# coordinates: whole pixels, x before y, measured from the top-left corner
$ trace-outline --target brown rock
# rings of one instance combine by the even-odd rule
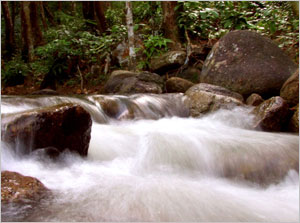
[[[77,152],[83,156],[87,155],[89,146],[92,121],[90,114],[81,107],[82,106],[71,104],[63,104],[20,113],[16,115],[10,115],[2,116],[3,120],[2,125],[2,140],[13,145],[13,146],[18,153],[24,154],[28,154],[32,151],[40,148],[53,147],[61,151],[68,149]]]
[[[219,40],[214,46],[206,59],[200,77],[200,82],[212,84],[224,87],[230,90],[241,94],[247,96],[253,93],[257,93],[264,97],[270,97],[279,94],[280,89],[284,83],[297,68],[298,66],[275,44],[270,40],[253,31],[240,30],[230,32]]]
[[[299,69],[297,69],[286,81],[283,85],[280,91],[280,96],[287,101],[287,103],[291,106],[293,106],[299,103]]]
[[[190,87],[194,85],[195,84],[187,80],[177,77],[170,77],[166,82],[166,89],[168,93],[183,93],[187,91]]]
[[[32,202],[36,202],[43,198],[45,198],[50,192],[40,181],[35,178],[27,176],[24,176],[18,173],[14,172],[7,171],[3,171],[1,174],[1,204],[10,202],[19,203],[26,202],[24,203]]]
[[[295,105],[295,110],[293,115],[289,122],[288,130],[292,132],[296,132],[299,133],[299,105],[298,103],[296,107]]]
[[[202,114],[209,112],[215,111],[221,108],[228,109],[232,108],[239,105],[243,105],[243,97],[239,94],[234,92],[228,91],[230,90],[218,86],[202,83],[199,84],[195,85],[188,89],[185,94],[187,97],[186,103],[190,110],[191,116],[196,117]]]
[[[247,98],[246,103],[248,105],[254,106],[258,106],[260,104],[264,101],[263,98],[258,94],[254,93],[252,94]]]
[[[163,74],[168,71],[174,69],[178,68],[184,64],[186,57],[186,52],[184,51],[170,51],[166,53],[157,58],[152,58],[150,66],[154,73]]]
[[[127,71],[122,71],[118,70],[118,71],[112,73],[109,79],[105,85],[104,88],[104,92],[106,93],[123,94],[146,93],[154,93],[158,94],[162,93],[163,80],[160,76],[154,73],[147,72],[135,73]]]
[[[255,126],[256,129],[261,129],[265,131],[281,131],[283,128],[287,120],[288,112],[288,105],[286,101],[280,97],[276,96],[269,99],[260,104],[259,106],[254,109],[253,113],[256,115]]]

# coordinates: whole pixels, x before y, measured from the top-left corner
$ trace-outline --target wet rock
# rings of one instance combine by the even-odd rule
[[[299,133],[299,104],[297,104],[293,110],[294,110],[294,113],[292,117],[289,122],[288,129],[288,130],[292,132],[296,132]]]
[[[115,99],[104,97],[97,97],[97,101],[101,106],[101,107],[105,113],[107,115],[112,118],[118,117],[118,116],[120,112],[120,103]]]
[[[166,82],[166,91],[169,93],[183,93],[187,91],[190,87],[194,85],[195,84],[187,80],[177,77],[170,77]]]
[[[56,91],[51,89],[44,89],[36,91],[35,91],[30,94],[32,95],[58,95],[60,94]]]
[[[38,158],[38,159],[43,161],[48,160],[53,160],[51,161],[57,160],[60,154],[60,151],[54,147],[48,147],[44,148],[41,148],[37,149],[30,153],[31,156],[34,156]]]
[[[253,93],[257,93],[264,97],[270,97],[279,94],[280,89],[283,84],[297,68],[297,65],[278,47],[270,40],[253,31],[241,30],[243,31],[234,31],[229,33],[223,37],[216,43],[205,61],[200,77],[200,82],[208,83],[218,85],[247,96]]]
[[[113,72],[109,79],[105,85],[104,88],[104,92],[107,93],[122,94],[145,93],[154,93],[158,94],[162,93],[163,83],[163,79],[158,75],[154,73],[146,72],[137,73],[126,71],[122,71],[118,70],[120,71]]]
[[[73,104],[62,104],[58,105],[19,113],[15,115],[6,115],[1,117],[5,120],[2,123],[2,133],[1,137],[3,141],[12,144],[18,154],[28,154],[32,151],[41,148],[54,147],[61,152],[66,149],[78,153],[83,156],[87,155],[89,146],[92,121],[90,114],[81,107],[81,106]]]
[[[201,70],[197,68],[193,67],[188,67],[188,68],[183,71],[183,72],[178,74],[178,77],[188,80],[194,83],[199,83],[199,79],[201,72]],[[201,66],[200,65],[199,63],[197,67]]]
[[[243,99],[242,95],[238,94],[239,93],[232,92],[225,88],[213,85],[202,83],[195,85],[188,89],[185,94],[187,97],[186,103],[189,107],[191,116],[196,117],[202,114],[209,112],[215,111],[221,108],[230,109],[236,106],[243,105]]]
[[[6,171],[1,171],[1,203],[4,204],[12,202],[15,203],[27,203],[36,202],[43,198],[45,198],[50,192],[40,181],[35,178],[28,176],[24,176],[18,173],[14,172]]]
[[[291,142],[288,146],[287,151],[279,153],[276,149],[272,150],[262,150],[258,153],[249,155],[246,152],[243,156],[238,151],[235,153],[231,153],[229,157],[222,157],[225,161],[223,169],[223,177],[234,179],[240,181],[245,181],[266,186],[273,184],[280,183],[286,176],[290,170],[294,170],[299,172],[299,145]]]
[[[252,94],[247,98],[246,103],[248,105],[253,106],[257,106],[263,102],[264,101],[263,98],[258,94],[254,93]]]
[[[170,70],[179,68],[181,66],[184,64],[186,57],[186,52],[184,51],[170,51],[166,53],[157,58],[153,58],[151,61],[150,66],[152,71],[161,75]]]
[[[291,106],[293,106],[299,103],[299,69],[297,69],[286,81],[283,85],[280,91],[280,96],[287,101],[287,103]]]
[[[255,126],[253,126],[257,129],[261,129],[265,131],[282,131],[287,120],[289,111],[288,110],[289,108],[287,103],[285,100],[278,96],[269,99],[260,104],[260,105],[253,110],[253,114],[257,115],[256,116],[255,121]]]

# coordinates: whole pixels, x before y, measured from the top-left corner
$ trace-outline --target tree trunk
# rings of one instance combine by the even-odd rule
[[[126,0],[126,12],[127,10],[126,16],[126,20],[128,32],[128,38],[129,56],[129,70],[131,70],[135,71],[136,67],[136,58],[134,42],[134,38],[133,21],[132,10],[132,6],[131,2],[127,2]]]
[[[34,40],[34,47],[39,46],[43,44],[43,39],[42,32],[40,28],[38,15],[37,10],[38,6],[38,2],[34,1],[33,1],[31,2],[30,3],[30,18],[32,31],[35,31],[31,34],[33,34]]]
[[[95,10],[97,18],[98,30],[99,28],[100,33],[104,33],[107,29],[107,25],[105,17],[105,9],[106,7],[105,2],[96,1],[94,6],[95,6]]]
[[[47,1],[43,1],[42,3],[45,14],[52,25],[54,26],[56,25],[54,21],[54,17],[50,11],[47,6]]]
[[[21,15],[22,35],[22,40],[23,44],[22,55],[25,61],[31,62],[34,58],[34,42],[32,34],[32,29],[30,21],[30,2],[29,2],[23,1],[25,2],[21,2]]]
[[[87,1],[83,1],[82,4],[82,10],[84,19],[92,21],[94,21],[96,20],[95,11],[95,2]],[[87,26],[91,27],[93,31],[96,31],[97,27],[96,24],[90,23],[92,22],[87,21],[86,24]]]
[[[169,46],[174,49],[179,47],[180,45],[179,31],[178,28],[176,21],[175,6],[176,8],[177,2],[175,1],[162,1],[161,4],[163,12],[163,22],[162,27],[164,32],[164,36],[170,39],[174,42]]]
[[[11,4],[11,10],[12,8],[11,15],[12,19],[13,27],[15,27],[15,22],[16,12],[17,2],[12,1],[10,2]]]
[[[8,59],[12,59],[11,58],[15,50],[15,44],[14,27],[13,22],[7,1],[3,1],[1,2],[3,14],[5,22],[5,41],[6,55]]]
[[[59,11],[62,11],[62,2],[60,1],[58,1],[58,5],[57,8],[58,6],[57,10]]]
[[[71,4],[71,14],[74,16],[76,13],[76,2],[72,1]]]
[[[44,29],[47,30],[48,28],[48,26],[46,20],[44,9],[43,2],[41,1],[39,2],[38,2],[41,15],[41,17]]]

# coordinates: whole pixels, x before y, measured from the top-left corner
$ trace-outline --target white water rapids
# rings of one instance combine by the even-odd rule
[[[24,175],[35,177],[53,192],[53,198],[44,201],[38,209],[29,214],[21,208],[8,208],[2,210],[2,221],[90,221],[94,222],[107,221],[156,221],[168,221],[243,222],[299,222],[299,188],[298,171],[285,169],[289,162],[298,161],[299,136],[289,134],[261,132],[248,129],[252,119],[247,108],[236,108],[231,111],[223,110],[198,118],[188,118],[182,102],[182,95],[174,95],[169,98],[159,98],[159,96],[140,95],[131,97],[106,96],[125,102],[134,101],[138,108],[133,112],[137,120],[118,120],[106,117],[99,104],[95,103],[97,97],[78,98],[64,97],[27,98],[17,97],[2,97],[1,108],[3,115],[42,106],[47,106],[67,101],[81,104],[92,114],[93,118],[90,146],[87,159],[67,152],[63,154],[61,162],[42,161],[34,157],[17,157],[9,145],[1,142],[1,170],[15,171]],[[243,177],[249,168],[255,172],[247,178]],[[118,113],[119,118],[126,113],[126,108]]]

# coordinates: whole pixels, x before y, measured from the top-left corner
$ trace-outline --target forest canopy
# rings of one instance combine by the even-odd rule
[[[132,24],[134,35],[133,41],[136,58],[134,66],[136,70],[149,70],[149,65],[151,58],[158,56],[171,49],[185,49],[190,45],[194,45],[211,48],[215,42],[228,32],[234,30],[254,30],[274,40],[294,61],[298,63],[299,49],[299,25],[298,2],[276,1],[272,2],[250,1],[202,1],[196,2],[180,1],[176,2],[134,1],[129,6],[124,2],[86,2],[64,1],[49,2],[45,1],[25,2],[1,1],[1,28],[2,45],[1,60],[1,89],[11,86],[22,85],[34,89],[39,89],[47,73],[52,72],[51,78],[58,80],[58,85],[64,88],[77,88],[81,85],[97,89],[106,81],[110,72],[116,69],[128,69],[130,56],[128,41],[129,37],[128,10],[132,13]]]

